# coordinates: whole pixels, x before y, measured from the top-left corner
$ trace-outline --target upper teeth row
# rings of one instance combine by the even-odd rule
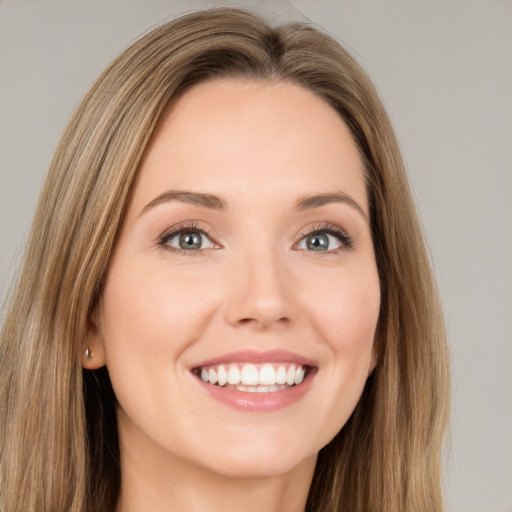
[[[288,384],[290,386],[301,383],[304,379],[305,369],[298,365],[292,364],[286,369],[285,365],[280,365],[275,368],[270,364],[265,364],[259,369],[254,365],[249,363],[241,365],[241,369],[238,365],[219,365],[214,367],[202,368],[200,374],[200,378],[205,382],[222,386],[228,384],[235,385],[242,384],[248,386],[254,386],[263,385],[267,386]]]

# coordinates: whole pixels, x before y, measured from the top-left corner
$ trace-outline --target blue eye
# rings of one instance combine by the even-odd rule
[[[336,237],[326,233],[315,233],[309,235],[301,240],[298,245],[298,249],[305,249],[313,251],[327,251],[339,248],[343,245]]]
[[[352,240],[348,234],[341,228],[337,226],[327,226],[327,227],[315,230],[303,236],[297,245],[297,249],[319,252],[335,251],[338,249],[347,248],[347,249],[352,247]]]
[[[211,248],[213,244],[210,238],[203,231],[189,229],[187,230],[181,230],[178,232],[168,234],[163,236],[160,242],[161,245],[180,250],[189,251],[197,251],[203,249]]]

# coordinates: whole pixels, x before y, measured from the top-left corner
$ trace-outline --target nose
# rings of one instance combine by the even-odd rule
[[[226,321],[233,326],[239,327],[243,326],[260,330],[282,327],[289,324],[294,320],[296,313],[296,307],[293,290],[294,286],[292,274],[283,261],[283,256],[267,250],[238,258],[229,269],[230,277],[227,281],[229,288],[229,297],[225,310]]]

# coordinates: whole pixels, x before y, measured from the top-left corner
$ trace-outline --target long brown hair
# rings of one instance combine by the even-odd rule
[[[320,452],[306,510],[355,512],[442,511],[440,455],[449,402],[448,360],[443,322],[437,292],[398,147],[390,122],[369,79],[347,52],[328,36],[305,24],[291,24],[274,28],[244,10],[221,8],[197,12],[160,26],[131,46],[102,74],[75,112],[57,149],[39,201],[21,273],[9,303],[0,339],[0,511],[113,511],[117,499],[120,477],[115,401],[106,368],[92,372],[81,369],[89,318],[101,294],[102,282],[137,169],[149,139],[165,106],[192,85],[213,77],[241,77],[251,80],[286,81],[301,85],[329,103],[348,124],[365,165],[372,234],[381,284],[381,309],[377,333],[378,363],[350,420],[327,446]]]

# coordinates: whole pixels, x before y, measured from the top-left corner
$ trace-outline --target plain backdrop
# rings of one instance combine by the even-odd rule
[[[489,0],[298,0],[287,2],[237,2],[277,22],[310,21],[326,30],[346,46],[373,78],[389,112],[399,138],[430,247],[444,302],[452,352],[454,400],[450,441],[446,451],[446,486],[450,512],[512,512],[512,47],[512,1]],[[38,195],[53,152],[70,113],[101,70],[136,37],[165,20],[192,9],[222,4],[214,1],[142,0],[0,0],[0,297],[5,296],[21,256]]]

